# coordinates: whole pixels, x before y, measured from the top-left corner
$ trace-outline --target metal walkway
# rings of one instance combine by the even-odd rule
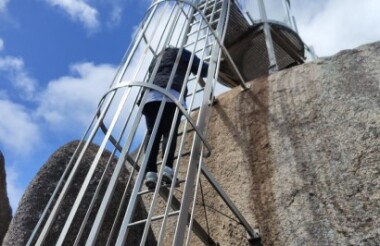
[[[277,70],[302,61],[302,49],[296,35],[281,27],[277,27],[275,23],[268,26],[268,22],[251,26],[243,15],[234,1],[212,0],[157,0],[151,4],[130,46],[110,87],[101,100],[93,120],[66,169],[29,240],[28,245],[156,245],[190,245],[192,231],[204,245],[216,245],[202,224],[194,218],[195,209],[200,183],[200,176],[204,175],[245,229],[250,238],[257,239],[259,233],[252,228],[203,163],[203,159],[212,154],[212,148],[207,140],[207,129],[217,81],[229,86],[239,85],[246,90],[245,81],[261,75],[275,65]],[[158,112],[158,121],[162,116],[163,106],[169,99],[177,104],[175,118],[182,112],[184,120],[181,125],[179,134],[175,133],[175,121],[170,121],[171,129],[168,146],[174,138],[178,137],[173,180],[179,180],[170,185],[157,185],[154,191],[148,190],[143,185],[145,172],[154,137],[157,133],[158,123],[154,128],[150,139],[144,131],[144,121],[142,117],[142,107],[137,106],[137,98],[142,94],[141,106],[146,102],[146,91],[155,90],[165,95]],[[157,64],[149,77],[148,67],[151,61],[164,48],[171,46],[189,50],[192,54],[179,100],[173,97],[168,90],[173,80],[172,75],[167,89],[155,86],[152,82],[158,68]],[[85,177],[77,177],[90,145],[94,143],[100,145]],[[200,88],[197,83],[203,63],[207,63],[209,67],[205,88]],[[271,47],[267,46],[267,56],[262,52],[269,29],[274,41],[272,59],[269,51]],[[159,162],[158,184],[162,181],[164,165],[168,157],[166,152]],[[202,60],[195,76],[189,73],[195,55]],[[122,185],[124,190],[122,197],[115,197],[115,190],[120,189],[121,179],[129,176]],[[136,216],[137,211],[144,210],[144,203],[146,211],[144,216]],[[188,104],[187,109],[179,102],[185,97]],[[71,202],[67,202],[69,196],[76,198]],[[251,48],[250,42],[258,43]],[[185,96],[186,84],[189,92]],[[102,160],[106,160],[106,165],[102,164]],[[289,52],[289,47],[295,50]],[[173,71],[178,68],[175,64]]]

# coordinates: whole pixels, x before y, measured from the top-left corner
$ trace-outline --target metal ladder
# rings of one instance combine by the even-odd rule
[[[149,244],[148,237],[152,230],[152,223],[161,221],[161,225],[156,235],[158,245],[167,244],[170,239],[172,245],[177,245],[190,244],[192,230],[205,245],[217,244],[194,218],[195,204],[201,173],[205,176],[245,228],[251,238],[257,238],[258,234],[250,226],[208,170],[203,163],[203,159],[211,154],[211,147],[206,138],[209,119],[222,55],[233,67],[242,87],[246,88],[245,83],[223,44],[231,1],[215,0],[185,0],[173,1],[160,0],[153,1],[128,51],[110,88],[101,100],[96,115],[66,169],[29,240],[28,245],[47,245],[46,239],[52,229],[84,156],[91,143],[100,141],[99,149],[90,167],[62,228],[55,244],[60,245],[68,243],[68,238],[73,230],[73,223],[80,217],[81,223],[79,229],[75,230],[75,240],[69,243],[75,245],[84,244],[95,245],[102,230],[106,216],[122,171],[128,163],[129,178],[108,236],[106,244],[126,245],[129,236],[136,237],[129,232],[131,228],[142,225],[140,245]],[[168,185],[157,185],[153,192],[143,188],[143,182],[149,154],[158,128],[157,123],[153,130],[151,139],[139,136],[143,108],[136,105],[137,95],[144,94],[141,104],[145,104],[146,96],[148,90],[158,90],[177,105],[175,117],[181,112],[185,119],[180,137],[174,171],[174,181],[180,176],[180,188],[175,181]],[[151,84],[157,69],[157,65],[149,78],[145,64],[159,53],[163,47],[174,46],[187,49],[200,58],[201,64],[206,61],[209,66],[205,89],[198,89],[196,82],[200,76],[200,68],[195,76],[190,76],[189,68],[185,79],[191,88],[188,95],[184,95],[186,84],[182,89],[180,98],[187,97],[190,106],[187,111],[180,102],[169,93],[168,88],[164,89]],[[105,169],[111,168],[112,174],[107,181],[105,170],[99,181],[94,182],[94,175],[107,148],[113,148]],[[135,219],[136,205],[142,201],[144,196],[151,196],[146,218]],[[97,185],[85,215],[79,216],[79,209],[92,183]],[[167,238],[168,220],[176,217],[176,222],[170,226],[175,229],[172,238]],[[168,157],[165,152],[158,175],[158,184],[162,183],[163,167]],[[176,135],[173,120],[168,146]],[[160,214],[156,214],[158,199],[165,205]],[[192,140],[190,151],[185,151],[185,143],[188,138]],[[143,143],[136,150],[132,147],[137,140],[143,138]],[[158,115],[158,121],[162,116],[163,107],[167,99],[163,99]],[[96,213],[90,229],[87,229],[90,215]],[[195,121],[191,114],[195,110],[198,114]],[[182,160],[186,155],[189,159],[186,163]],[[117,161],[115,165],[110,164],[116,157]],[[182,195],[174,194],[180,189]],[[179,174],[183,168],[187,172]],[[100,205],[95,205],[98,200]]]

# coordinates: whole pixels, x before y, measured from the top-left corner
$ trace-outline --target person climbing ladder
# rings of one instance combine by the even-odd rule
[[[159,146],[161,138],[163,139],[162,144],[162,158],[165,155],[170,134],[171,122],[176,121],[174,135],[168,150],[168,156],[164,167],[162,181],[167,184],[171,184],[173,177],[173,163],[177,140],[177,134],[182,114],[179,110],[178,118],[174,119],[176,108],[176,104],[167,97],[158,128],[148,160],[145,178],[145,185],[150,189],[154,189],[157,182],[157,158],[159,150]],[[169,47],[160,52],[160,54],[152,60],[149,69],[150,77],[159,57],[162,56],[153,84],[166,89],[169,82],[172,71],[175,67],[175,62],[180,51],[180,57],[169,91],[176,99],[180,100],[180,93],[185,81],[186,74],[189,65],[191,65],[190,72],[197,75],[200,59],[194,55],[193,62],[190,64],[192,53],[185,49],[181,50],[177,48]],[[165,95],[152,89],[148,93],[142,112],[145,117],[146,121],[148,139],[150,139],[157,117],[160,106]],[[198,83],[203,87],[206,85],[202,77],[207,77],[208,64],[202,64],[200,76]],[[187,109],[185,98],[184,96],[180,102],[185,109]],[[185,94],[187,94],[187,86],[186,84]]]

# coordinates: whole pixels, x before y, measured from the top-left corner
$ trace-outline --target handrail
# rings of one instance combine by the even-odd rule
[[[205,157],[209,157],[211,154],[211,146],[200,131],[199,130],[196,125],[192,120],[190,116],[178,100],[171,93],[166,90],[156,85],[142,82],[126,81],[125,81],[118,84],[106,92],[103,96],[100,101],[100,105],[102,102],[110,92],[114,91],[123,87],[127,87],[138,86],[147,88],[158,91],[168,98],[174,103],[175,103],[177,107],[182,113],[195,130],[200,138],[207,148],[208,152],[205,156]]]

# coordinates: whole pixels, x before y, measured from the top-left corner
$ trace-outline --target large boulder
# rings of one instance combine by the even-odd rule
[[[249,90],[243,92],[239,87],[219,96],[219,103],[215,105],[208,133],[208,137],[213,148],[213,154],[206,162],[209,168],[253,227],[260,228],[263,245],[379,245],[380,237],[380,41],[351,50],[345,50],[331,57],[324,58],[270,75],[253,81]],[[234,241],[240,241],[240,246],[248,243],[236,236],[244,237],[240,225],[233,220],[228,210],[211,190],[203,190],[205,194],[206,208],[214,208],[208,211],[208,221],[213,238],[225,245],[231,245],[230,238],[235,237]]]
[[[56,186],[78,145],[79,141],[73,141],[63,146],[56,151],[43,166],[28,187],[21,200],[18,208],[9,228],[8,232],[4,240],[4,245],[25,245],[28,240],[40,217]],[[90,144],[86,151],[73,182],[69,189],[67,194],[63,201],[56,219],[45,240],[50,246],[56,242],[84,179],[95,156],[99,148],[96,144]],[[79,228],[90,203],[92,196],[110,157],[110,152],[104,151],[101,157],[93,179],[91,180],[89,188],[85,193],[84,203],[82,202],[64,244],[69,245],[73,244]],[[96,241],[100,245],[105,245],[107,240],[108,235],[114,221],[120,201],[123,195],[129,175],[128,171],[124,168],[120,177],[112,200],[108,211],[105,216],[105,221]],[[129,238],[127,243],[134,245],[138,242],[140,233],[143,227],[135,227],[130,233],[137,236]],[[117,159],[113,158],[110,165],[106,170],[104,178],[104,184],[107,184],[112,174],[112,167],[116,165]],[[89,218],[83,233],[87,236],[95,218],[96,212],[96,208],[89,216]],[[146,213],[145,209],[138,205],[136,211],[136,218],[142,218]],[[98,208],[106,188],[102,188],[96,201],[94,207]],[[154,243],[155,240],[151,233],[149,237],[150,242]],[[84,235],[79,243],[84,245],[86,237]]]
[[[9,224],[12,218],[12,209],[11,209],[7,193],[6,177],[4,156],[0,150],[0,222],[0,245],[8,229]]]

